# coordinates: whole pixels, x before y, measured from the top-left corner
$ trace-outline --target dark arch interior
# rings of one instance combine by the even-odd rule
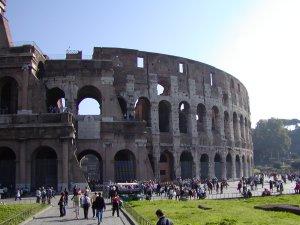
[[[191,153],[189,152],[183,152],[180,157],[181,171],[181,178],[184,179],[192,178],[193,176],[193,158]]]
[[[226,175],[227,179],[233,178],[232,175],[232,158],[230,153],[228,153],[226,157],[226,169],[227,167],[226,171]]]
[[[190,107],[188,103],[186,102],[181,102],[179,105],[179,127],[180,133],[188,133],[188,129],[189,125],[188,121],[190,112]]]
[[[160,155],[160,159],[159,162],[167,162],[167,160],[168,162],[167,157],[165,153],[163,153]]]
[[[206,110],[205,106],[202,104],[198,104],[197,109],[197,128],[198,132],[204,132],[205,130],[205,124]]]
[[[120,106],[123,118],[126,119],[127,117],[127,104],[126,100],[122,97],[118,97],[118,101]]]
[[[57,190],[57,172],[58,174],[57,165],[57,155],[55,151],[51,148],[49,147],[41,147],[37,149],[33,155],[32,174],[32,180],[33,188],[46,187],[52,187]]]
[[[169,102],[165,101],[161,101],[159,104],[159,128],[160,132],[170,132],[170,120],[171,106]]]
[[[173,164],[173,157],[171,153],[169,151],[165,150],[160,156],[159,166],[160,180],[164,182],[173,180],[175,178]]]
[[[132,181],[136,179],[136,163],[134,154],[131,151],[127,150],[122,150],[118,152],[117,153],[114,158],[115,162],[115,181],[118,182],[127,182]]]
[[[47,90],[47,95],[46,93],[47,100],[46,100],[48,112],[56,112],[56,113],[64,111],[63,110],[63,99],[65,98],[65,94],[61,89],[57,88],[54,88]]]
[[[0,114],[16,114],[18,109],[18,85],[14,78],[9,77],[5,77],[1,79],[0,80]]]
[[[5,147],[1,147],[0,150],[0,172],[1,170],[0,177],[0,183],[2,187],[6,187],[12,190],[15,188],[15,178],[16,168],[16,164],[15,159],[16,161],[16,156],[14,152],[9,148]]]
[[[212,109],[212,126],[211,128],[213,132],[217,132],[218,130],[218,126],[219,112],[218,108],[215,106],[213,106]]]
[[[221,159],[221,158],[219,154],[216,154],[214,158],[215,168],[215,176],[219,179],[221,179],[222,172]]]
[[[201,179],[207,179],[209,174],[209,158],[207,154],[202,154],[200,160],[200,175]]]
[[[143,120],[147,122],[146,123],[147,127],[151,127],[151,119],[150,114],[151,116],[150,107],[150,102],[147,98],[143,97],[140,97],[137,102],[135,108],[135,118],[139,120]]]

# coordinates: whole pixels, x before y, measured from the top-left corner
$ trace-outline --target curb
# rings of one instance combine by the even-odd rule
[[[26,219],[26,220],[19,224],[20,225],[24,225],[31,221],[37,216],[45,212],[51,208],[54,207],[50,205],[50,206],[47,207],[41,211],[37,213]]]
[[[125,209],[121,208],[120,209],[121,211],[127,220],[131,225],[138,225],[138,224],[131,216]]]

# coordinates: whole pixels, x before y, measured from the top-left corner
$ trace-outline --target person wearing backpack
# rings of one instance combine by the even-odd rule
[[[94,202],[94,204],[96,211],[96,215],[98,219],[98,225],[102,222],[103,212],[106,208],[106,205],[103,197],[102,196],[101,192],[99,192]]]
[[[166,218],[164,214],[161,209],[158,209],[156,212],[157,218],[158,216],[158,220],[156,224],[157,225],[173,225],[173,223],[170,219]]]
[[[84,213],[84,218],[87,219],[88,219],[88,214],[89,208],[91,205],[91,201],[89,197],[88,198],[88,193],[86,192],[82,198],[82,206]]]

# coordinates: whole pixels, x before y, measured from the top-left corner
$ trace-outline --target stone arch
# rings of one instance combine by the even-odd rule
[[[135,156],[133,152],[127,149],[124,149],[117,152],[114,157],[115,171],[115,182],[127,182],[132,181],[136,179],[136,160]]]
[[[179,109],[178,107],[179,117],[179,129],[180,133],[188,133],[190,129],[190,105],[185,101],[183,101],[179,103]]]
[[[205,179],[209,178],[209,156],[206,154],[202,154],[200,158],[200,175],[201,179]]]
[[[77,102],[76,100],[77,113],[78,115],[79,110],[79,106],[82,101],[89,98],[95,100],[99,105],[100,113],[101,115],[102,109],[102,95],[99,89],[94,86],[90,85],[86,85],[79,89],[77,93]]]
[[[222,159],[220,154],[218,153],[216,153],[214,158],[214,162],[215,176],[219,181],[222,177]]]
[[[160,181],[165,182],[173,180],[174,178],[175,177],[173,167],[174,169],[174,158],[172,154],[168,151],[163,151],[165,152],[161,153],[159,163]]]
[[[180,156],[181,175],[181,178],[184,179],[193,178],[193,157],[191,153],[192,152],[184,151],[183,151]]]
[[[219,125],[220,121],[219,122],[220,118],[219,111],[218,107],[214,106],[213,106],[211,110],[211,124],[212,124],[211,128],[212,132],[217,134],[220,132],[219,128],[220,129]]]
[[[237,178],[241,178],[241,160],[239,155],[236,155],[235,159],[236,167],[236,176]]]
[[[18,98],[19,92],[18,94],[19,88],[19,86],[17,82],[14,78],[10,77],[3,77],[1,78],[0,79],[0,114],[16,114],[18,109]]]
[[[227,179],[231,179],[233,178],[232,169],[232,163],[233,165],[232,161],[232,157],[230,153],[228,153],[226,157],[226,175]]]
[[[230,138],[230,122],[229,113],[226,111],[224,111],[224,129],[225,139],[229,140]]]
[[[0,147],[0,185],[1,183],[2,187],[6,187],[12,190],[14,190],[15,186],[16,176],[16,156],[15,152],[11,149],[7,147]]]
[[[171,104],[167,101],[163,100],[159,102],[158,110],[159,112],[159,131],[162,132],[170,132],[171,116]]]
[[[200,103],[200,104],[197,105],[197,118],[196,116],[197,122],[197,131],[200,132],[205,132],[206,130],[206,110],[205,105]]]
[[[65,95],[64,91],[57,87],[49,89],[48,88],[46,95],[46,101],[47,109],[49,113],[57,113],[62,112],[64,111],[65,103]]]
[[[50,186],[57,190],[58,176],[58,159],[57,154],[55,150],[47,146],[40,146],[33,152],[32,157],[32,178],[31,182],[32,182],[33,189],[41,187],[48,187]]]
[[[135,113],[135,118],[139,120],[143,120],[147,122],[146,123],[147,127],[151,127],[151,105],[149,99],[145,97],[140,97],[137,101],[135,108],[134,115]]]
[[[101,156],[97,151],[89,149],[82,151],[77,155],[78,162],[79,162],[84,174],[86,179],[90,185],[91,189],[95,189],[96,188],[92,186],[96,184],[96,183],[100,184],[103,183],[103,161]]]
[[[126,119],[128,114],[127,103],[125,99],[123,97],[119,96],[118,98],[118,102],[120,106],[121,112],[124,119]]]

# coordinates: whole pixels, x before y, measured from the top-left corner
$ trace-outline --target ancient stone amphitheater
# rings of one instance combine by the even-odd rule
[[[5,0],[0,0],[1,21],[0,26],[0,169],[6,173],[0,173],[0,183],[5,186],[33,188],[50,185],[58,189],[87,181],[101,183],[111,181],[121,182],[156,178],[162,181],[167,181],[179,178],[222,178],[233,179],[251,175],[253,166],[253,152],[251,134],[249,100],[246,88],[238,79],[212,66],[189,59],[174,56],[127,49],[94,47],[92,59],[83,59],[81,51],[67,52],[65,59],[55,60],[48,57],[34,44],[12,45],[8,23],[4,16]],[[100,108],[100,115],[78,115],[80,103],[88,98],[96,100]]]

